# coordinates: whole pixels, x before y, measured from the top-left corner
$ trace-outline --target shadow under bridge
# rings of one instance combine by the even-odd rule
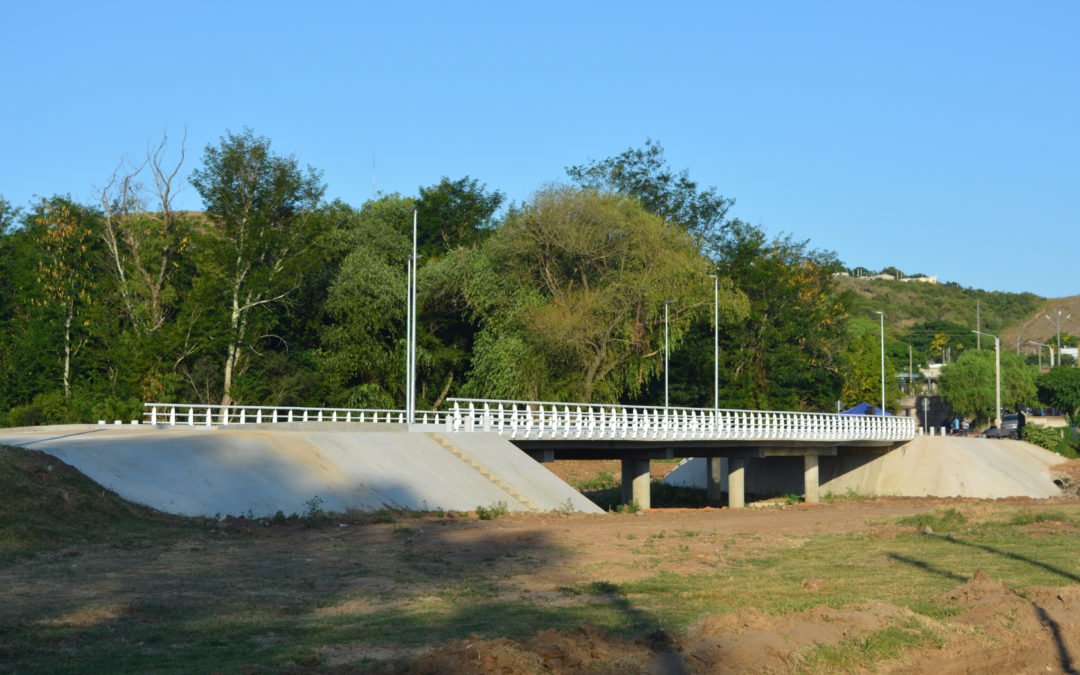
[[[496,432],[538,461],[616,459],[621,461],[623,502],[635,502],[642,508],[650,508],[650,460],[706,457],[707,499],[719,502],[726,464],[729,507],[737,508],[745,506],[745,470],[750,460],[783,457],[802,457],[805,501],[815,503],[819,498],[819,463],[822,456],[881,454],[916,437],[916,418],[825,413],[563,403],[458,398],[447,400],[451,407],[445,418],[445,430],[453,433]]]

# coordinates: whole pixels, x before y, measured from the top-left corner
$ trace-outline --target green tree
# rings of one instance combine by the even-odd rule
[[[389,408],[401,405],[406,397],[404,388],[407,278],[407,257],[410,253],[412,217],[406,210],[412,202],[395,194],[365,203],[359,213],[348,208],[346,221],[335,236],[340,248],[348,252],[328,289],[325,305],[327,321],[322,333],[318,360],[332,403],[353,407]]]
[[[842,353],[840,359],[840,373],[844,380],[840,398],[846,408],[865,401],[876,406],[881,406],[881,355],[879,341],[871,335],[866,334],[849,343]],[[898,400],[902,395],[899,388],[894,365],[891,359],[885,358],[885,401],[886,409],[892,412],[898,412]]]
[[[420,226],[421,271],[419,277],[418,355],[418,404],[437,407],[450,392],[455,382],[462,383],[471,366],[471,357],[478,327],[469,317],[462,295],[448,287],[441,276],[458,268],[458,262],[493,233],[496,226],[496,214],[505,198],[499,191],[489,192],[484,185],[468,177],[453,181],[444,177],[437,185],[420,188],[420,197],[417,204]],[[439,258],[455,258],[445,261]]]
[[[455,181],[443,176],[440,182],[432,186],[419,188],[420,197],[416,202],[418,213],[418,243],[419,253],[426,258],[435,258],[459,246],[472,246],[492,232],[494,227],[493,216],[506,198],[500,191],[488,192],[486,186],[467,176]]]
[[[72,396],[72,362],[86,344],[91,331],[90,307],[95,300],[95,257],[97,252],[94,248],[97,215],[65,198],[55,197],[41,203],[32,216],[39,252],[37,261],[35,282],[41,293],[34,298],[42,309],[45,319],[62,337],[60,352],[62,390],[65,397]]]
[[[1058,366],[1037,376],[1036,383],[1038,400],[1044,404],[1058,409],[1065,412],[1071,416],[1075,416],[1080,406],[1080,369],[1074,367]]]
[[[985,350],[967,350],[954,362],[944,368],[939,381],[944,401],[959,413],[974,416],[984,420],[993,419],[996,394],[995,351]],[[1036,403],[1035,369],[1025,364],[1023,358],[1011,352],[1001,352],[1001,399],[1003,407],[1029,406]]]
[[[477,253],[461,261],[461,277],[446,276],[447,281],[461,287],[471,313],[481,326],[468,389],[478,394],[498,397],[612,402],[636,393],[662,370],[665,300],[671,300],[669,345],[674,349],[680,344],[691,316],[705,306],[708,265],[689,236],[645,211],[637,200],[592,189],[553,187],[537,194],[532,202],[515,211]],[[724,306],[736,305],[740,298],[725,287]]]
[[[837,358],[844,334],[845,303],[835,292],[833,276],[840,266],[833,253],[808,249],[807,243],[786,237],[769,240],[760,230],[740,221],[732,221],[731,236],[723,248],[719,271],[748,297],[749,314],[721,334],[721,405],[742,408],[831,410],[841,389]]]
[[[727,213],[735,201],[719,194],[714,186],[702,190],[690,177],[687,169],[676,174],[667,164],[661,143],[647,139],[644,148],[630,148],[616,156],[565,168],[568,176],[579,185],[600,190],[610,190],[636,198],[645,210],[654,214],[692,234],[703,250],[715,251],[727,233]]]
[[[207,222],[200,245],[200,275],[207,285],[206,294],[217,299],[212,308],[225,320],[221,405],[229,405],[233,399],[234,380],[251,354],[258,357],[257,344],[269,338],[278,317],[274,313],[288,303],[318,262],[313,254],[325,220],[316,212],[324,191],[319,174],[312,168],[302,172],[294,158],[277,156],[270,151],[270,141],[247,130],[237,136],[228,131],[218,146],[206,145],[202,169],[195,170],[189,179],[204,201]]]

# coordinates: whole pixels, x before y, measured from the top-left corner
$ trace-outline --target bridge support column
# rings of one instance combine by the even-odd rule
[[[622,471],[621,497],[624,504],[635,502],[642,509],[651,509],[650,488],[650,463],[648,459],[623,459],[621,463]]]
[[[707,474],[706,478],[707,496],[707,501],[712,502],[719,502],[722,497],[722,481],[724,468],[722,463],[724,458],[716,457],[709,457],[707,460]]]
[[[728,506],[733,509],[745,507],[745,485],[744,481],[745,469],[745,459],[732,457],[728,459]]]
[[[819,503],[819,455],[808,454],[804,456],[804,494],[806,503]]]

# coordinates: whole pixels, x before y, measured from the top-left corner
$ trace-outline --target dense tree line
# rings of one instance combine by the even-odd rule
[[[714,311],[719,322],[719,402],[724,407],[831,410],[840,397],[877,399],[873,344],[849,340],[851,295],[836,288],[837,258],[790,237],[769,237],[760,229],[726,215],[734,201],[668,168],[659,143],[567,168],[567,182],[544,187],[525,203],[506,204],[504,194],[466,176],[420,187],[415,195],[385,194],[358,206],[327,198],[320,172],[274,152],[269,140],[246,130],[207,146],[194,170],[184,165],[184,150],[163,139],[138,166],[123,165],[106,181],[97,204],[81,204],[59,194],[19,209],[0,199],[0,422],[13,425],[138,418],[143,401],[402,408],[405,397],[407,267],[415,208],[419,227],[418,408],[438,407],[449,396],[662,404],[666,307],[672,405],[713,405]],[[176,211],[173,197],[185,177],[203,199],[201,212]]]

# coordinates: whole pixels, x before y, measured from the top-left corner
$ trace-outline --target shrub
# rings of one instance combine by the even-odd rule
[[[476,506],[476,512],[480,520],[491,520],[508,513],[508,508],[505,501],[500,501],[493,504],[490,507]]]

